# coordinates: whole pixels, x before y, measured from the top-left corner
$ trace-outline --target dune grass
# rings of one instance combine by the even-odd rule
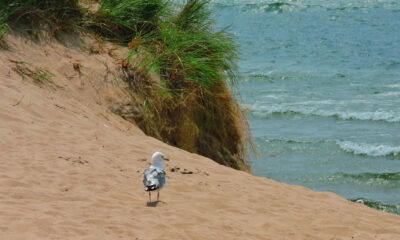
[[[163,10],[168,14],[163,17],[158,16],[152,28],[134,32],[132,36],[132,51],[141,56],[140,61],[136,61],[131,68],[125,72],[126,79],[131,85],[131,90],[134,94],[134,101],[139,103],[142,114],[136,122],[146,133],[178,147],[209,157],[222,164],[238,169],[249,169],[247,151],[251,145],[251,139],[247,121],[241,111],[240,107],[232,96],[227,86],[229,84],[234,85],[236,78],[236,61],[238,57],[237,46],[232,35],[228,33],[226,29],[219,31],[213,29],[214,24],[211,18],[211,12],[207,7],[208,0],[192,0],[178,8]],[[161,78],[161,82],[152,82],[145,76],[150,72],[157,72]]]
[[[214,31],[212,27],[213,23],[210,16],[211,12],[207,7],[208,1],[198,0],[190,0],[179,10],[174,12],[170,9],[164,12],[170,13],[165,20],[157,24],[157,27],[150,32],[136,32],[133,38],[140,38],[142,43],[153,56],[145,65],[157,66],[156,71],[161,73],[162,77],[165,79],[173,80],[172,85],[177,84],[180,80],[197,82],[202,86],[208,88],[217,83],[227,81],[234,84],[236,68],[235,62],[238,57],[237,46],[232,35],[228,34],[226,29],[219,31]]]
[[[37,30],[39,26],[47,25],[52,33],[68,30],[79,25],[79,23],[82,19],[84,10],[78,6],[78,0],[2,0],[0,3],[0,24],[7,24],[17,30],[23,30],[31,33]]]
[[[133,37],[141,33],[146,33],[150,32],[156,28],[160,18],[166,15],[167,11],[168,2],[161,0],[122,0],[118,1],[114,0],[101,0],[101,8],[94,14],[91,17],[89,26],[103,36],[120,43],[127,43],[132,40]]]
[[[176,1],[162,0],[98,0],[99,8],[93,12],[82,8],[78,0],[5,0],[0,2],[0,37],[9,27],[22,29],[30,33],[46,26],[53,33],[70,30],[77,27],[91,31],[98,36],[128,46],[131,50],[121,67],[123,77],[129,85],[129,91],[132,98],[132,103],[139,112],[132,120],[146,133],[178,147],[209,157],[222,164],[238,169],[249,170],[247,150],[251,140],[247,121],[227,85],[235,85],[238,53],[234,38],[225,28],[216,32],[207,0],[188,0],[180,5]],[[151,73],[159,75],[158,82],[150,77]]]

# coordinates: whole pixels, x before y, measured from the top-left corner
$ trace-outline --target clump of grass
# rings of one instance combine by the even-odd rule
[[[181,10],[173,15],[166,21],[158,25],[158,28],[147,34],[143,34],[139,37],[145,40],[141,43],[147,47],[147,51],[152,53],[154,57],[151,59],[151,63],[145,62],[145,64],[152,66],[157,66],[156,71],[160,72],[164,78],[172,80],[170,84],[175,84],[183,80],[195,81],[203,87],[209,88],[218,83],[228,81],[232,84],[236,79],[236,66],[235,62],[238,57],[237,46],[232,35],[228,34],[226,29],[219,31],[214,31],[212,27],[214,22],[210,18],[211,12],[207,7],[208,1],[200,0],[192,0],[187,2]]]
[[[59,31],[69,30],[78,25],[78,22],[82,20],[83,10],[78,5],[78,0],[2,0],[0,3],[0,23],[5,23],[16,28],[20,28],[31,33],[35,31],[39,27],[44,25],[48,26],[53,34]]]
[[[90,27],[103,36],[115,41],[122,43],[128,43],[138,32],[150,32],[156,27],[160,19],[166,12],[167,6],[167,2],[163,0],[122,0],[118,1],[114,0],[102,0],[100,9],[91,18]]]
[[[41,85],[48,83],[53,83],[52,82],[51,78],[55,75],[43,68],[39,67],[34,67],[32,64],[22,61],[9,60],[14,63],[15,63],[15,65],[12,69],[18,74],[25,80],[27,76],[28,77],[31,78],[34,82],[35,83]]]
[[[180,148],[209,157],[220,163],[238,169],[249,170],[246,152],[246,143],[250,143],[249,131],[247,122],[238,105],[231,95],[226,85],[222,84],[215,85],[212,91],[199,87],[198,83],[189,81],[179,90],[172,90],[166,87],[164,83],[155,81],[136,68],[131,67],[123,69],[123,75],[130,87],[128,92],[131,94],[133,106],[130,106],[133,112],[123,112],[124,106],[116,111],[128,120],[133,121],[147,134]]]
[[[146,133],[178,147],[209,157],[222,164],[238,169],[249,169],[247,157],[247,146],[252,144],[247,122],[238,105],[228,89],[227,84],[235,84],[236,76],[236,66],[235,62],[238,56],[237,47],[232,36],[225,29],[220,31],[213,31],[213,22],[210,17],[211,13],[207,7],[208,1],[200,0],[191,0],[175,13],[170,9],[168,18],[156,24],[157,28],[147,32],[135,32],[131,34],[133,48],[131,54],[135,51],[142,57],[131,68],[127,67],[123,70],[126,81],[129,83],[133,101],[137,103],[137,109],[141,109],[141,114],[136,116],[135,121]],[[161,77],[161,82],[152,82],[146,75],[151,72],[157,72]]]

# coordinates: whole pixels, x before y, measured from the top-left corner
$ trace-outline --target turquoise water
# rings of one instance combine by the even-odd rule
[[[213,0],[211,6],[214,10],[217,23],[221,26],[231,25],[230,31],[237,36],[243,56],[239,65],[241,75],[239,90],[243,105],[250,109],[248,116],[255,144],[260,156],[252,161],[252,170],[254,174],[290,184],[302,185],[318,191],[332,191],[350,200],[362,199],[379,209],[400,214],[400,1],[388,0],[337,0],[333,1],[317,0],[279,1],[255,0]]]

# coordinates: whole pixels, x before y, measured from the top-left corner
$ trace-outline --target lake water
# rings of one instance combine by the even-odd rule
[[[218,26],[230,25],[230,31],[237,37],[241,52],[239,90],[242,105],[250,109],[248,116],[255,144],[259,154],[258,160],[252,159],[252,170],[255,175],[263,176],[282,182],[305,186],[318,191],[332,191],[350,200],[362,199],[379,209],[400,214],[400,1],[394,0],[310,0],[288,1],[215,0],[211,3]]]

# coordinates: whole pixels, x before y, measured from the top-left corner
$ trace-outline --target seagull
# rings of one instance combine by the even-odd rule
[[[163,154],[159,152],[155,152],[152,156],[152,163],[150,167],[150,168],[145,169],[143,173],[143,182],[145,189],[146,192],[149,192],[149,200],[151,203],[151,192],[153,191],[157,191],[157,202],[159,199],[159,192],[161,188],[165,186],[166,182],[166,173],[163,168],[162,161],[163,159],[164,161],[164,156]]]

